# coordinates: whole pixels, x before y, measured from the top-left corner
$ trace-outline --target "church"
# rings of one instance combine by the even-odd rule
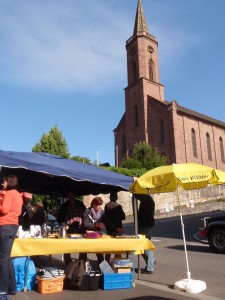
[[[169,164],[176,163],[184,163],[191,162],[210,166],[225,171],[225,156],[224,152],[225,130],[225,123],[179,105],[177,101],[167,101],[164,97],[164,85],[160,82],[158,58],[158,43],[157,38],[149,33],[142,5],[141,0],[138,1],[134,28],[133,35],[126,41],[127,61],[127,69],[128,85],[125,89],[125,112],[114,131],[115,159],[115,165],[120,166],[124,157],[128,157],[132,152],[134,144],[145,141],[153,147],[158,149],[159,153],[167,156]]]

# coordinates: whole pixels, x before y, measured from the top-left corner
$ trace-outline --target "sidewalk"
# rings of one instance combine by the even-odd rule
[[[221,298],[214,297],[203,294],[189,294],[185,292],[181,291],[174,290],[173,286],[169,286],[155,283],[149,281],[149,274],[142,276],[142,280],[137,280],[137,273],[135,273],[135,287],[127,289],[105,290],[100,289],[96,291],[89,291],[63,290],[62,292],[45,294],[40,294],[37,290],[37,286],[34,287],[32,291],[24,292],[18,292],[17,295],[11,296],[11,300],[46,300],[44,299],[53,300],[59,300],[63,299],[70,300],[92,300],[95,298],[99,300],[106,300],[110,299],[123,300],[161,300],[165,299],[170,300],[190,300],[194,299],[205,300],[221,300]],[[49,262],[49,256],[40,256],[31,258],[34,260],[36,268],[40,268],[48,266]],[[51,266],[63,269],[65,268],[65,265],[61,258],[61,255],[53,255],[51,261]],[[95,267],[96,258],[95,254],[89,254],[88,256],[93,267]]]

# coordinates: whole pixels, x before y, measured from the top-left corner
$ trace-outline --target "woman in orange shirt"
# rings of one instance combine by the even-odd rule
[[[0,206],[0,299],[5,296],[4,300],[5,299],[9,298],[8,293],[15,294],[17,289],[16,288],[15,273],[11,257],[10,256],[14,240],[17,234],[18,228],[18,218],[21,213],[23,200],[21,194],[17,191],[18,185],[18,181],[16,175],[10,175],[3,178],[3,188],[6,192],[3,200]]]

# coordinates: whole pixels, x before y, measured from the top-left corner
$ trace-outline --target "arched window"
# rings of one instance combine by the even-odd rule
[[[195,130],[192,128],[191,131],[192,142],[192,146],[193,156],[197,158],[198,157],[197,153],[197,149],[196,136]]]
[[[135,126],[138,127],[138,108],[136,104],[134,107],[135,123]]]
[[[208,159],[212,161],[212,157],[211,146],[210,136],[209,133],[206,133],[206,143],[207,147]]]
[[[162,119],[160,119],[160,134],[161,142],[164,142],[164,124]]]
[[[122,151],[123,157],[126,153],[126,137],[124,134],[122,137]]]
[[[137,79],[137,73],[136,62],[133,62],[133,81],[135,82]]]
[[[149,64],[149,79],[150,81],[154,81],[154,63],[152,59],[150,59]]]
[[[221,160],[224,164],[225,162],[224,151],[223,140],[221,136],[219,139],[220,147]]]

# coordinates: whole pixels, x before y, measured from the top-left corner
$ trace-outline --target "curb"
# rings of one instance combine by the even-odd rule
[[[193,239],[203,244],[208,244],[208,240],[201,237],[200,232],[200,231],[197,232],[192,235],[192,237]]]

